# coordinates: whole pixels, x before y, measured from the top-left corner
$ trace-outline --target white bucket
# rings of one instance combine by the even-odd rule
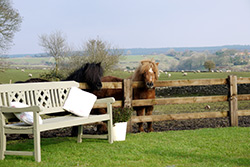
[[[113,137],[114,141],[124,141],[126,137],[127,123],[128,122],[118,122],[120,123],[115,123],[113,127]]]

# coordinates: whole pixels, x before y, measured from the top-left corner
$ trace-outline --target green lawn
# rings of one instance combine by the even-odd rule
[[[89,139],[83,140],[83,143],[76,143],[76,138],[67,137],[53,138],[42,138],[42,162],[38,163],[34,162],[34,158],[26,156],[6,156],[5,160],[0,162],[0,166],[16,166],[20,167],[35,166],[54,167],[65,166],[63,167],[72,166],[107,167],[136,167],[140,166],[147,167],[165,167],[169,166],[174,167],[182,166],[187,167],[191,166],[212,167],[216,167],[225,166],[229,167],[246,166],[250,166],[250,144],[249,140],[250,132],[250,128],[237,127],[233,128],[203,129],[198,130],[158,132],[147,133],[127,134],[126,141],[116,142],[109,144],[107,140]],[[29,152],[33,147],[33,142],[32,138],[27,140],[17,141],[9,141],[7,148],[14,150],[20,150],[28,147]]]

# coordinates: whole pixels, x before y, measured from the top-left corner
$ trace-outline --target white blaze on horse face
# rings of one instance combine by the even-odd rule
[[[149,70],[150,73],[153,73],[153,71],[151,67]],[[151,74],[150,79],[151,82],[153,79]]]

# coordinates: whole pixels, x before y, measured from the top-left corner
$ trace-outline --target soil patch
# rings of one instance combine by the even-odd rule
[[[203,128],[211,128],[228,127],[230,126],[229,119],[230,118],[207,118],[205,119],[181,120],[175,121],[167,121],[155,122],[153,123],[153,127],[155,132],[160,132],[174,130],[191,130]],[[71,132],[72,128],[63,128],[61,129],[53,130],[40,133],[42,138],[63,137],[67,137],[71,136]],[[84,126],[83,134],[100,134],[97,130],[97,126],[95,125],[87,125],[89,126]],[[241,116],[243,117],[239,117],[239,127],[250,127],[250,116]],[[11,134],[12,135],[7,135],[7,140],[18,140],[23,138],[27,138],[27,136]],[[132,133],[138,133],[138,128],[137,124],[134,124]],[[144,128],[146,132],[147,131],[145,122],[144,124]],[[30,138],[34,137],[32,135],[28,135],[29,139]]]

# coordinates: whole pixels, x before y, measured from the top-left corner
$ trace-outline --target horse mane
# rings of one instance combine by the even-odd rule
[[[95,82],[96,79],[102,76],[103,76],[103,68],[101,67],[101,63],[86,63],[86,64],[82,66],[82,67],[75,71],[65,79],[68,80],[74,80],[78,82]],[[98,77],[93,77],[93,75],[98,75]]]
[[[49,82],[49,80],[38,78],[33,78],[29,79],[25,81],[17,81],[14,83],[24,83],[37,82]]]
[[[93,63],[89,64],[85,69],[85,72],[84,73],[86,78],[90,78],[89,79],[92,83],[96,82],[97,79],[102,77],[104,72],[103,73],[103,68],[101,67],[101,63],[96,63],[98,64]],[[97,75],[97,77],[94,76],[93,78],[93,75]]]
[[[158,63],[154,63],[156,62],[153,60],[145,59],[147,60],[142,60],[140,63],[140,64],[135,71],[135,72],[132,77],[132,80],[135,81],[139,81],[143,80],[143,78],[142,74],[144,74],[147,70],[148,72],[151,67],[152,69],[155,73],[156,80],[158,80],[158,73],[159,75],[158,67]]]

